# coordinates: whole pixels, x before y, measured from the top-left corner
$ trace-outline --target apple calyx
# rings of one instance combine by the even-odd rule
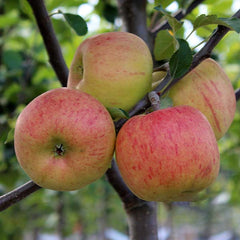
[[[63,156],[65,152],[65,151],[64,147],[62,143],[58,144],[55,145],[54,154],[56,156]]]

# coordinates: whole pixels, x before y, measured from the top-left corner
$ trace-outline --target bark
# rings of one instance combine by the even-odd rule
[[[113,187],[118,194],[123,203],[127,215],[129,231],[130,240],[158,240],[157,231],[157,208],[155,202],[148,202],[140,199],[135,196],[128,188],[121,177],[116,164],[114,160],[112,162],[112,167],[107,171],[106,175],[109,182]]]
[[[33,12],[42,37],[48,54],[50,63],[52,66],[59,80],[64,88],[67,84],[68,72],[68,69],[63,57],[61,49],[55,33],[49,16],[43,0],[28,0]]]
[[[56,211],[58,216],[57,233],[58,233],[59,240],[64,240],[64,233],[65,221],[64,204],[64,192],[58,192],[57,197],[58,201],[57,203],[57,207]]]
[[[14,190],[0,197],[0,211],[2,211],[6,209],[17,202],[18,202],[26,197],[32,193],[40,189],[42,187],[40,187],[33,182],[31,181],[30,181],[25,184]]]
[[[146,42],[150,49],[152,49],[152,42],[150,38],[150,35],[147,28],[147,19],[146,8],[147,0],[118,0],[118,7],[123,23],[123,30],[137,35],[143,39]]]

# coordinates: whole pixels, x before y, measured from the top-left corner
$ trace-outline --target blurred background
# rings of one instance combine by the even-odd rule
[[[29,179],[22,170],[17,162],[13,147],[13,133],[16,119],[21,110],[34,98],[45,91],[61,86],[53,70],[48,61],[48,57],[30,7],[26,0],[0,0],[0,195],[8,192],[28,181]],[[127,240],[128,232],[127,221],[123,206],[117,194],[109,184],[104,176],[102,179],[78,191],[70,192],[57,192],[49,190],[41,189],[15,205],[0,213],[0,240],[6,240],[115,240]],[[238,102],[236,115],[233,123],[227,134],[218,142],[221,154],[221,172],[216,182],[208,189],[199,196],[199,201],[192,203],[179,202],[167,205],[162,203],[158,203],[159,240],[236,240],[240,238],[240,102]],[[66,63],[69,67],[75,51],[77,47],[85,38],[98,33],[121,30],[122,21],[118,15],[117,3],[113,0],[92,0],[88,1],[80,0],[47,0],[46,4],[58,39],[60,43]],[[234,32],[229,32],[213,51],[214,56],[226,71],[235,89],[240,88],[240,35]],[[207,0],[188,15],[184,23],[184,30],[180,33],[182,37],[187,36],[192,29],[191,21],[201,14],[215,14],[219,17],[230,17],[239,7],[238,0]],[[84,36],[78,36],[69,26],[61,14],[55,14],[59,10],[65,13],[79,14],[88,24],[88,33]],[[208,26],[198,30],[189,40],[191,47],[195,46],[210,35],[214,28]],[[183,1],[162,1],[163,6],[172,12],[177,11]],[[153,7],[157,4],[149,0],[147,10],[149,25],[154,14]]]

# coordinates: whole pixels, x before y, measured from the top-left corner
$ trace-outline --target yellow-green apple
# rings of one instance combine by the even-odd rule
[[[64,88],[58,88],[46,92],[36,98],[26,106],[17,119],[14,138],[15,150],[18,161],[29,177],[38,185],[45,188],[62,191],[73,190],[79,189],[101,177],[110,166],[115,144],[115,129],[111,117],[103,105],[93,97],[88,94],[80,92],[76,90]]]
[[[220,160],[217,142],[213,131],[206,117],[198,110],[189,106],[177,106],[155,111],[146,115],[141,115],[135,116],[126,122],[120,130],[116,142],[116,161],[123,179],[132,192],[141,199],[149,201],[161,201],[165,202],[178,201],[192,201],[196,197],[197,193],[206,188],[216,179],[219,171]]]
[[[227,131],[233,120],[236,108],[236,100],[234,90],[230,81],[228,77],[224,71],[218,63],[212,59],[208,58],[200,63],[200,64],[189,73],[185,76],[171,88],[168,95],[173,101],[173,106],[184,105],[188,105],[196,108],[202,112],[206,116],[210,123],[214,131],[217,140],[221,138]]]
[[[166,71],[160,71],[162,70],[154,72],[152,74],[152,90],[154,90],[163,80],[167,73]]]
[[[110,32],[94,36],[87,39],[81,43],[76,52],[73,60],[71,64],[68,80],[68,88],[75,88],[81,91],[89,93],[95,97],[107,107],[115,107],[120,108],[126,111],[130,110],[147,92],[151,90],[152,72],[153,65],[150,51],[144,41],[137,36],[133,34],[125,32]]]

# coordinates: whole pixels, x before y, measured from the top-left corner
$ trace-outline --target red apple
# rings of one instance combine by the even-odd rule
[[[110,165],[114,149],[115,141],[115,130],[113,122],[109,114],[103,105],[90,95],[78,91],[65,88],[59,88],[47,92],[34,99],[21,113],[17,120],[14,139],[16,155],[20,164],[30,178],[37,184],[42,187],[55,190],[74,190],[79,189],[101,177]]]
[[[147,92],[151,90],[152,74],[153,66],[152,57],[148,47],[142,39],[133,34],[125,32],[109,32],[90,37],[81,43],[76,52],[70,68],[68,80],[68,87],[77,89],[80,91],[86,92],[95,97],[107,107],[115,107],[123,109],[127,111],[131,109]]]
[[[161,201],[165,202],[178,201],[188,201],[193,200],[196,194],[200,191],[208,187],[217,177],[220,163],[218,147],[214,133],[206,117],[198,110],[189,106],[179,106],[156,111],[146,115],[140,115],[133,117],[124,124],[117,137],[116,144],[116,160],[121,174],[125,182],[133,193],[140,198],[149,201]]]
[[[232,86],[231,82],[226,74],[219,64],[212,59],[208,58],[202,62],[195,68],[172,87],[169,92],[168,96],[172,98],[174,106],[184,105],[188,105],[198,109],[206,116],[210,123],[214,131],[217,140],[221,138],[226,133],[232,122],[235,114],[236,106],[236,100],[234,90]]]

